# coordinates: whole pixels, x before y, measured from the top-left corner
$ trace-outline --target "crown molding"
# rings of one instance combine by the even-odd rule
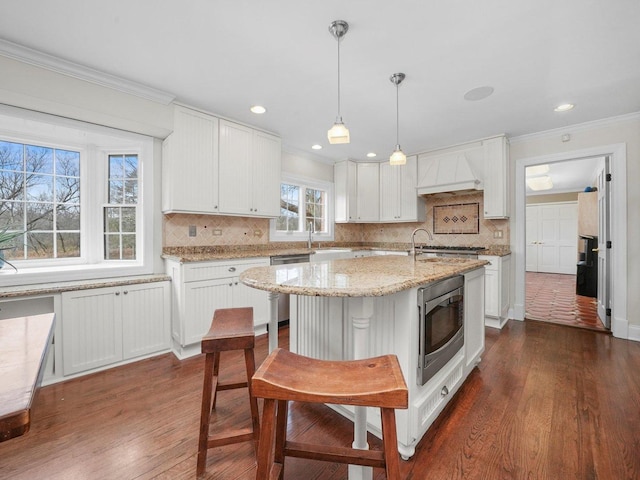
[[[0,55],[55,72],[142,98],[166,105],[170,104],[176,97],[172,94],[159,90],[97,70],[84,66],[10,42],[0,38]]]
[[[627,122],[640,120],[640,112],[634,112],[628,114],[591,121],[578,124],[570,125],[549,130],[534,133],[511,137],[509,138],[509,142],[511,145],[531,140],[559,136],[566,133],[573,133],[591,130],[597,128],[611,125],[623,122]]]

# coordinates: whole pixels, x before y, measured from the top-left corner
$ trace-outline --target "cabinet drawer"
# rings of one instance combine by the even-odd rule
[[[216,279],[237,276],[244,271],[249,268],[260,266],[269,266],[269,258],[253,258],[248,260],[201,262],[186,264],[183,267],[183,282],[189,282]]]

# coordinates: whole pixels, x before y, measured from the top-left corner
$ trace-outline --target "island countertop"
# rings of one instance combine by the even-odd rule
[[[381,256],[350,259],[343,259],[314,263],[305,263],[251,268],[240,274],[240,281],[247,286],[272,292],[312,296],[345,297],[367,297],[388,295],[483,267],[488,262],[483,260],[440,257],[419,257],[415,260],[410,256]]]

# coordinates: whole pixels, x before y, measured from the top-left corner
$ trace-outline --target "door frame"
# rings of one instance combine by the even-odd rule
[[[512,253],[514,257],[515,295],[511,318],[523,321],[525,312],[525,255],[526,241],[525,234],[526,204],[525,170],[527,166],[596,157],[610,156],[611,160],[610,166],[612,174],[611,189],[611,237],[613,244],[611,251],[610,285],[612,314],[611,321],[611,330],[614,337],[629,339],[629,329],[627,315],[627,267],[626,263],[627,243],[627,226],[626,143],[619,143],[578,150],[518,159],[515,162],[515,216],[510,219],[511,230],[514,234],[511,244]]]

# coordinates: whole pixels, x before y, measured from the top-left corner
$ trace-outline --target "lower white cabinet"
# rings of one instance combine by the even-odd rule
[[[267,325],[269,318],[269,301],[267,292],[246,286],[239,281],[239,275],[248,268],[270,265],[270,259],[265,257],[260,258],[182,263],[166,259],[166,271],[173,279],[174,309],[173,313],[172,332],[174,350],[179,357],[183,358],[200,352],[199,344],[203,336],[209,329],[214,311],[220,308],[253,307],[255,326]]]
[[[494,328],[502,328],[508,319],[508,315],[510,291],[509,277],[510,275],[510,255],[504,256],[479,256],[479,259],[488,261],[490,263],[485,266],[485,325]]]
[[[62,292],[62,306],[63,370],[65,376],[104,366],[169,348],[169,322],[171,311],[169,281]]]

